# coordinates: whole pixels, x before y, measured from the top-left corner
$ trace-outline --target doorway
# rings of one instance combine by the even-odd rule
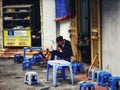
[[[84,63],[91,63],[91,57],[90,42],[90,0],[80,0],[80,12],[79,10],[80,14],[80,21],[79,19],[80,23],[80,31],[78,35],[79,35],[80,48],[81,52],[81,58]]]
[[[40,21],[40,0],[18,0],[20,1],[14,0],[3,0],[3,6],[8,5],[18,5],[19,3],[19,5],[23,4],[21,5],[26,4],[32,4],[32,10],[31,25],[31,46],[41,46],[41,29],[40,24],[41,26]]]

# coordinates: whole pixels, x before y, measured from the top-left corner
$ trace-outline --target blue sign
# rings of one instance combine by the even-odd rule
[[[14,36],[14,30],[9,30],[8,32],[8,36]]]

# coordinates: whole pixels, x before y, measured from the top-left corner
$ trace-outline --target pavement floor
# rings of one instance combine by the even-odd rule
[[[40,65],[37,65],[33,66],[33,70],[31,71],[34,71],[38,73],[38,75],[40,83],[39,85],[31,85],[31,86],[24,84],[24,77],[26,72],[29,72],[29,70],[23,71],[22,68],[22,63],[15,63],[14,64],[13,59],[0,59],[0,90],[79,90],[79,83],[82,81],[88,81],[94,83],[95,85],[96,90],[107,90],[105,89],[107,88],[98,86],[96,82],[91,81],[87,79],[87,75],[86,73],[84,74],[80,74],[82,73],[74,75],[75,82],[73,86],[71,83],[71,80],[69,75],[69,71],[68,70],[66,71],[67,75],[65,76],[67,76],[66,80],[63,80],[63,79],[59,77],[58,79],[57,77],[57,85],[55,88],[52,84],[52,69],[51,67],[49,81],[46,81],[46,65],[43,65],[41,68]],[[84,65],[85,70],[89,68],[89,65],[85,64]]]

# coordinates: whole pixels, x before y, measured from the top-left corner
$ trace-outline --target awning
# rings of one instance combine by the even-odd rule
[[[75,0],[56,0],[56,16],[55,21],[59,21],[64,20],[68,18],[70,18],[74,16],[75,16]]]

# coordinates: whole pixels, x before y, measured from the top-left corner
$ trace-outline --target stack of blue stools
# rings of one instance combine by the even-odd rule
[[[14,62],[15,62],[19,63],[23,61],[23,57],[20,55],[22,54],[16,53],[14,55]]]
[[[84,83],[80,83],[80,87],[79,90],[95,90],[94,84],[89,82],[82,82]]]
[[[112,76],[111,73],[97,69],[89,69],[88,74],[88,79],[90,79],[98,82],[98,85],[102,86],[106,86],[106,90],[120,90],[120,77],[116,76]],[[85,84],[81,85],[83,84],[81,84],[80,90],[86,90],[85,85],[87,88],[87,85],[89,86],[89,84],[87,84],[83,85]],[[91,89],[89,90],[94,90],[95,89]],[[90,85],[92,86],[91,83]],[[84,88],[81,87],[83,86]],[[86,89],[88,90],[90,89]]]
[[[107,88],[107,90],[120,90],[120,77],[114,76],[112,77],[110,77],[108,81]]]
[[[98,85],[102,86],[106,86],[110,77],[112,77],[111,73],[103,71],[104,72],[100,72],[98,78]]]
[[[84,73],[84,68],[82,63],[76,62],[74,63],[72,63],[73,71],[74,74],[81,73],[79,72]]]
[[[32,62],[33,65],[39,64],[42,60],[43,62],[43,57],[40,55],[38,54],[40,53],[35,53],[34,55],[33,53]]]

